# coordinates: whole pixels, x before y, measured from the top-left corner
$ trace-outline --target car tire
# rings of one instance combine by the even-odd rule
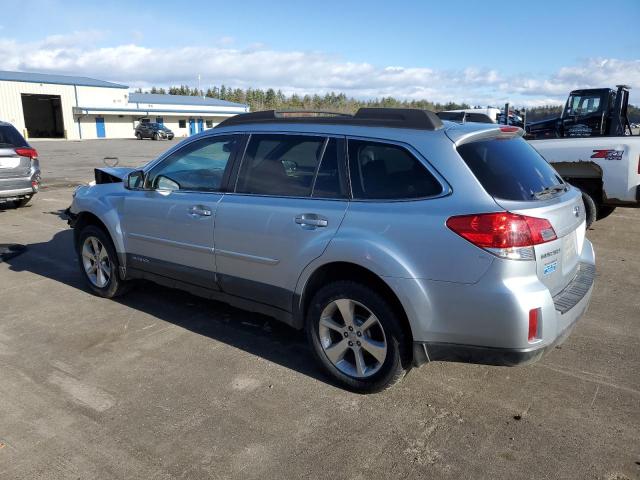
[[[32,196],[28,196],[28,197],[21,198],[20,200],[15,200],[14,203],[14,207],[17,208],[21,208],[27,206],[33,197]]]
[[[581,192],[585,208],[586,220],[586,227],[588,228],[596,221],[597,217],[597,212],[598,210],[595,202],[591,196],[583,190]]]
[[[158,133],[154,133],[152,137],[153,140],[156,141],[160,138],[159,137]]]
[[[123,294],[129,289],[130,284],[119,277],[119,261],[111,238],[103,229],[93,225],[88,225],[81,230],[77,238],[76,250],[80,271],[90,290],[98,296],[105,298],[113,298]]]
[[[597,220],[600,220],[605,218],[612,214],[616,208],[615,206],[604,205],[600,205],[597,211]]]
[[[142,133],[137,132],[135,135],[138,140],[142,140],[143,138],[141,134]]]
[[[374,290],[365,285],[351,281],[336,281],[325,286],[316,292],[308,309],[305,325],[308,340],[317,360],[339,385],[351,391],[359,393],[372,393],[384,390],[392,386],[402,379],[406,373],[403,360],[407,358],[408,346],[397,314],[389,303]],[[343,311],[348,312],[344,317]]]

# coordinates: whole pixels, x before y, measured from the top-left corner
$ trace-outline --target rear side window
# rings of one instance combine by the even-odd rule
[[[538,194],[546,189],[563,185],[563,181],[556,171],[521,137],[511,139],[494,139],[467,143],[458,147],[458,152],[487,192],[493,197],[506,200],[535,200]]]
[[[417,158],[404,148],[397,145],[363,140],[348,140],[349,167],[353,194],[354,199],[406,199],[427,197],[437,195],[442,192],[442,186]]]
[[[24,138],[22,136],[13,126],[9,125],[0,125],[0,147],[23,147],[28,145]]]
[[[318,136],[269,134],[253,134],[249,142],[242,163],[237,183],[236,192],[267,195],[307,197],[311,195],[315,177],[319,167],[327,138]],[[329,172],[323,172],[322,179],[317,186],[318,195],[323,191],[332,189],[331,185],[325,185],[325,180],[330,181],[332,173],[329,165]]]

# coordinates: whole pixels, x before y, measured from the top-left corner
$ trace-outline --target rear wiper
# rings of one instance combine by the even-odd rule
[[[554,185],[556,186],[547,187],[542,190],[538,192],[531,193],[531,197],[536,198],[537,198],[555,193],[561,192],[562,191],[566,191],[567,187],[564,185]]]

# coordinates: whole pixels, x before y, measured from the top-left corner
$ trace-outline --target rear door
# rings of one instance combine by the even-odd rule
[[[458,146],[458,151],[466,163],[486,190],[500,207],[508,211],[534,217],[548,219],[558,239],[535,246],[538,278],[548,287],[552,295],[558,293],[575,277],[585,237],[585,213],[581,195],[578,190],[563,182],[558,173],[523,139],[517,138],[495,138],[469,142]]]
[[[319,135],[273,134],[252,134],[249,139],[233,193],[227,193],[219,204],[215,228],[216,264],[219,282],[223,291],[279,308],[286,311],[291,311],[295,286],[300,274],[306,265],[321,255],[339,228],[348,206],[346,177],[344,166],[344,138]]]
[[[222,135],[203,138],[189,143],[177,150],[152,168],[146,176],[144,189],[128,191],[124,201],[122,222],[128,263],[131,267],[207,288],[216,288],[213,233],[216,210],[223,195],[221,191],[226,179],[239,137],[234,135]]]

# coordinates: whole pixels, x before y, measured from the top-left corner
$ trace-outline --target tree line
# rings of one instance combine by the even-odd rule
[[[217,86],[212,86],[206,90],[191,87],[187,85],[173,86],[167,89],[155,87],[151,88],[147,93],[208,97],[248,105],[251,111],[255,111],[275,109],[280,110],[292,109],[319,110],[327,110],[346,113],[353,113],[360,107],[382,107],[415,108],[436,111],[463,109],[471,108],[468,104],[452,102],[442,103],[425,100],[400,100],[393,97],[385,97],[367,100],[361,100],[350,97],[343,93],[330,92],[323,95],[316,94],[312,95],[285,95],[281,90],[252,88],[242,89],[223,85]],[[549,105],[529,108],[525,109],[528,123],[560,116],[563,106]],[[629,104],[629,119],[631,123],[640,122],[640,108]],[[138,88],[136,92],[143,93],[142,89]]]
[[[276,109],[283,110],[289,109],[326,110],[347,113],[352,113],[362,107],[384,107],[415,108],[436,111],[470,108],[469,104],[463,103],[449,102],[445,103],[431,102],[427,100],[400,100],[393,97],[385,97],[367,100],[361,100],[350,97],[343,93],[330,92],[323,95],[316,94],[297,95],[299,94],[286,95],[280,90],[270,88],[265,90],[250,88],[245,89],[228,87],[224,85],[211,87],[206,90],[201,90],[184,85],[170,87],[167,91],[163,88],[152,87],[148,93],[207,97],[245,104],[249,105],[251,111]],[[143,93],[141,88],[136,93]]]

